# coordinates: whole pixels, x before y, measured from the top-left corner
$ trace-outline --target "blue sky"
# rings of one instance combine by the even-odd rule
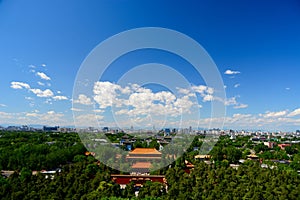
[[[300,88],[299,80],[300,68],[300,2],[295,0],[281,1],[192,1],[187,2],[181,1],[46,1],[30,0],[26,1],[2,0],[0,4],[0,64],[1,68],[0,91],[0,124],[30,124],[73,125],[72,104],[72,91],[77,72],[81,64],[92,49],[107,38],[126,30],[142,27],[162,27],[175,30],[187,35],[203,46],[217,65],[226,87],[227,103],[226,121],[224,127],[240,129],[295,130],[300,128],[299,92]],[[145,51],[126,56],[113,63],[117,66],[130,66],[154,61],[179,67],[186,64],[177,58],[164,52]],[[116,68],[107,72],[107,79],[119,78],[121,70]],[[203,102],[201,116],[205,119],[209,117],[209,102]],[[224,74],[228,70],[240,73],[234,74]],[[192,72],[186,71],[186,76],[193,76]],[[198,84],[203,84],[200,79]]]

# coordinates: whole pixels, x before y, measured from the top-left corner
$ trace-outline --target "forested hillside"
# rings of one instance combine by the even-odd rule
[[[107,167],[96,160],[91,156],[83,155],[86,150],[75,133],[57,134],[53,133],[2,132],[0,139],[0,164],[1,170],[11,170],[16,171],[8,177],[0,176],[0,195],[1,199],[26,199],[30,200],[37,199],[80,199],[84,200],[93,199],[130,199],[134,198],[143,199],[260,199],[299,199],[300,193],[300,177],[295,169],[279,167],[275,168],[262,168],[259,162],[255,161],[246,161],[236,169],[227,165],[228,160],[216,161],[210,165],[198,160],[193,160],[194,168],[189,174],[185,170],[184,159],[192,159],[193,151],[190,152],[169,167],[153,173],[165,174],[167,181],[167,187],[161,183],[153,182],[147,182],[139,191],[139,197],[135,196],[135,189],[133,184],[129,184],[125,189],[121,189],[116,183],[112,182],[110,175],[118,172]],[[53,177],[47,177],[39,170],[53,170],[59,168],[60,170],[55,173]],[[227,139],[224,139],[217,144],[222,144]],[[34,175],[31,171],[40,171]],[[215,149],[212,154],[217,152]]]

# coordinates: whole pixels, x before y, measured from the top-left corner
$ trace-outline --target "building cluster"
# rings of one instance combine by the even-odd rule
[[[135,129],[132,127],[125,129],[105,127],[99,128],[92,127],[82,128],[65,127],[55,126],[40,126],[40,128],[30,126],[26,125],[19,126],[8,126],[6,127],[0,126],[0,130],[13,131],[34,131],[57,132],[76,132],[81,133],[79,132],[96,133],[113,133],[111,134],[120,133],[129,133],[127,134],[141,133],[151,135],[161,134],[164,136],[168,136],[179,133],[181,134],[204,135],[230,135],[233,140],[238,136],[251,136],[257,138],[261,141],[266,140],[272,138],[287,138],[287,139],[295,137],[300,137],[300,129],[293,132],[287,132],[279,131],[275,132],[269,131],[253,131],[239,130],[235,130],[227,129],[229,130],[213,129],[202,129],[196,130],[191,127],[185,128],[164,128],[160,130],[156,130],[154,127],[152,130],[146,129]]]
[[[26,125],[23,125],[19,126],[10,126],[4,127],[0,126],[0,130],[5,131],[16,131],[33,132],[42,132],[40,131],[49,132],[60,132],[64,133],[71,132],[76,132],[76,130],[77,129],[68,127],[50,126],[46,126],[34,127]]]
[[[54,179],[54,175],[61,172],[61,170],[62,169],[58,168],[54,170],[46,170],[36,171],[32,171],[32,175],[37,175],[39,173],[43,175],[46,179],[51,178],[49,179]],[[0,173],[3,177],[7,178],[13,174],[14,173],[16,173],[16,171],[6,170],[1,170]]]

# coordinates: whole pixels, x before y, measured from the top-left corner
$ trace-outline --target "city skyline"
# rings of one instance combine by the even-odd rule
[[[139,2],[139,1],[106,3],[93,1],[88,4],[81,2],[42,2],[36,1],[15,3],[6,0],[0,2],[1,53],[0,58],[1,71],[0,90],[2,94],[0,100],[0,124],[35,124],[69,126],[74,126],[72,111],[82,112],[71,104],[77,102],[84,105],[93,103],[93,99],[82,96],[72,100],[73,85],[78,71],[83,61],[92,49],[106,39],[120,32],[134,28],[145,27],[162,27],[178,31],[192,38],[204,47],[217,66],[224,83],[227,98],[223,100],[227,110],[224,127],[229,129],[296,131],[300,126],[299,86],[298,81],[300,58],[300,4],[296,1],[281,1],[249,2],[232,1],[232,3],[195,1],[188,4],[174,3],[170,1]],[[210,119],[210,107],[213,94],[204,81],[193,77],[193,71],[185,70],[189,66],[177,57],[163,52],[147,50],[126,55],[112,64],[112,70],[108,70],[100,83],[102,91],[108,91],[111,87],[126,89],[115,82],[131,67],[151,62],[163,63],[181,70],[186,77],[191,77],[200,97],[201,112],[199,127],[206,127],[210,120],[220,122],[221,118]],[[98,106],[95,110],[99,118],[103,118],[103,101],[94,101]],[[146,94],[151,97],[160,92],[153,89]],[[83,116],[81,121],[86,122],[89,116]],[[124,106],[136,106],[136,104],[123,103]],[[137,93],[131,87],[130,94]],[[187,120],[185,127],[193,123]],[[105,126],[114,126],[107,122]]]

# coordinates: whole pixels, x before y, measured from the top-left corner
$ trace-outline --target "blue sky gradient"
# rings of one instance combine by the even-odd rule
[[[0,62],[1,70],[0,89],[1,93],[0,102],[0,124],[26,124],[73,125],[71,106],[72,90],[77,71],[85,58],[94,47],[109,37],[126,30],[141,27],[162,27],[172,29],[184,33],[195,40],[204,47],[216,64],[222,76],[226,88],[227,98],[235,101],[227,106],[227,119],[224,127],[238,129],[295,130],[300,128],[300,107],[299,103],[300,91],[299,77],[300,73],[300,2],[296,0],[290,0],[242,1],[238,0],[222,1],[137,1],[98,1],[94,0],[86,1],[48,1],[30,0],[26,1],[2,0],[0,4]],[[161,52],[145,51],[135,52],[117,61],[114,65],[128,67],[153,61],[173,66],[185,64],[174,56]],[[37,91],[33,92],[26,89],[12,89],[12,82],[20,82],[29,84],[31,88],[44,90],[49,89],[53,94],[46,97],[37,97]],[[119,77],[122,71],[111,69],[107,75],[107,79],[113,79]],[[238,74],[225,74],[226,70],[238,71]],[[203,117],[210,117],[203,107]],[[36,73],[41,72],[48,76],[43,78]],[[186,76],[193,76],[192,72],[186,71]]]

